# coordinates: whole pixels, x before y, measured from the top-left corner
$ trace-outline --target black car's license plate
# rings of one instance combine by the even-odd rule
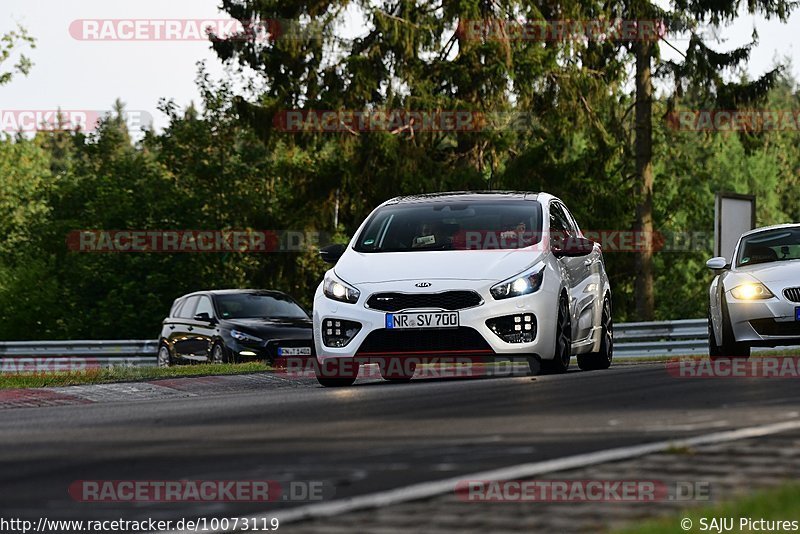
[[[278,356],[311,356],[311,347],[278,347]]]

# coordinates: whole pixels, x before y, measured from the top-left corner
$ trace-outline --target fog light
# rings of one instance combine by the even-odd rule
[[[337,348],[346,346],[360,330],[362,325],[357,322],[344,320],[324,319],[322,327],[322,333],[323,343],[325,346]]]
[[[525,343],[532,342],[536,336],[536,319],[534,315],[529,313],[524,313],[493,318],[486,321],[486,324],[489,329],[504,341],[508,343]]]
[[[254,356],[258,355],[256,353],[252,351],[244,350],[245,351],[240,351],[239,355],[240,354],[242,356]]]

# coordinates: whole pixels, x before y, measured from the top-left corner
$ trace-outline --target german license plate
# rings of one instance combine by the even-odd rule
[[[459,316],[458,312],[418,312],[414,313],[392,313],[386,314],[386,329],[433,329],[456,328],[459,326]]]
[[[311,356],[311,347],[278,347],[278,356]]]
[[[795,319],[796,321],[800,321],[800,307],[795,307]]]

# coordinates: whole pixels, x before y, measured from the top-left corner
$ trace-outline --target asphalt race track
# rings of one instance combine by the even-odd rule
[[[80,503],[69,496],[68,487],[79,480],[261,480],[322,482],[327,498],[354,496],[526,462],[786,420],[797,416],[800,393],[793,379],[689,379],[672,376],[662,363],[616,365],[607,371],[579,372],[553,376],[422,380],[397,385],[373,379],[361,380],[349,389],[323,389],[312,379],[283,382],[284,386],[217,390],[212,386],[198,396],[144,400],[109,400],[97,403],[0,410],[0,494],[4,517],[66,519],[176,519],[202,516],[230,517],[292,507],[305,502],[125,503]]]

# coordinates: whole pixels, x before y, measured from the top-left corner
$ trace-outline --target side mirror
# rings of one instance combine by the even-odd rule
[[[728,264],[726,258],[722,257],[715,257],[710,259],[706,262],[706,266],[710,269],[715,270],[715,271],[729,269],[731,264]]]
[[[320,249],[319,252],[321,259],[325,262],[331,264],[335,264],[339,260],[346,250],[346,245],[340,244],[331,244]]]
[[[554,256],[559,257],[577,257],[584,256],[592,252],[594,246],[594,242],[584,237],[568,237],[565,239],[551,245],[551,249]]]
[[[210,323],[214,321],[207,312],[203,312],[196,314],[193,319],[197,321],[208,322]]]

